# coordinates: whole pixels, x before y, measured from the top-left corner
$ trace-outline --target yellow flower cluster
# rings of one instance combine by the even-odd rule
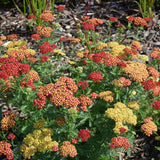
[[[99,93],[99,95],[98,96],[102,99],[106,101],[112,102],[114,98],[113,99],[114,93],[110,91],[106,91],[104,92]]]
[[[51,135],[52,137],[53,133],[52,129],[48,128],[44,128],[44,126],[45,120],[41,120],[36,123],[35,122],[34,128],[40,128],[39,130],[37,129],[32,132],[34,133],[29,133],[23,140],[24,144],[21,145],[20,150],[22,153],[23,151],[23,157],[26,159],[30,159],[32,155],[33,156],[34,156],[36,152],[46,152],[48,150],[53,151],[53,149],[55,146],[55,144],[57,148],[58,144],[56,141],[52,141]]]
[[[145,81],[149,76],[147,69],[147,67],[144,63],[129,61],[125,61],[126,65],[127,66],[123,68],[125,71],[125,73],[130,74],[131,78],[136,81],[139,82]]]
[[[129,108],[131,108],[137,110],[139,109],[139,106],[136,101],[129,101],[131,102],[127,102],[129,103],[127,104]]]
[[[76,57],[83,58],[84,56],[84,51],[77,51],[74,53],[78,56]]]
[[[120,133],[120,128],[125,128],[126,130],[128,129],[127,126],[124,126],[123,123],[127,123],[129,124],[136,125],[137,123],[137,117],[134,115],[132,110],[127,107],[126,106],[126,105],[120,102],[116,102],[118,103],[114,104],[114,108],[108,108],[105,112],[106,115],[115,121],[115,128],[112,130],[116,133]]]
[[[6,47],[7,48],[12,48],[16,47],[25,46],[27,45],[27,42],[23,40],[19,41],[14,40],[10,42]]]
[[[125,57],[125,52],[122,50],[126,48],[126,46],[124,45],[120,45],[116,42],[109,42],[108,45],[109,48],[110,46],[111,50],[111,55],[112,53],[113,57],[120,56],[125,59],[126,55]]]
[[[139,59],[144,63],[148,62],[149,60],[148,56],[146,55],[138,55],[138,59]]]
[[[65,57],[67,55],[60,50],[56,49],[54,49],[53,53],[57,55],[59,55],[63,57]]]
[[[77,63],[73,61],[67,61],[68,64],[73,65]]]
[[[103,48],[107,48],[107,44],[103,42],[98,42],[98,45],[92,49],[97,50],[102,50]]]

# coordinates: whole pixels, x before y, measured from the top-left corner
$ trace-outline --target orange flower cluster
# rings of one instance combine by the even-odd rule
[[[131,56],[131,59],[136,59],[138,55],[138,53],[135,49],[131,48],[131,49],[126,47],[126,48],[122,50],[125,52],[125,56],[128,56],[128,55]],[[125,58],[127,57],[123,57]]]
[[[144,63],[129,61],[125,61],[126,67],[123,68],[126,74],[130,74],[131,78],[137,82],[141,82],[147,79],[149,76],[147,69],[147,67]]]
[[[86,111],[87,107],[88,106],[92,105],[93,102],[92,101],[90,98],[83,94],[81,94],[78,98],[78,99],[80,103],[79,105],[82,106],[80,108],[84,111]]]
[[[128,22],[132,23],[133,21],[134,25],[139,26],[147,26],[148,25],[145,19],[144,19],[140,17],[129,16],[127,17],[128,21]]]
[[[45,37],[50,37],[51,36],[51,32],[53,32],[53,29],[51,27],[47,27],[39,26],[35,28],[37,29],[36,30],[37,34],[42,35]]]
[[[51,22],[54,16],[52,15],[52,11],[48,10],[46,10],[41,14],[40,14],[39,18],[42,19],[47,22]]]
[[[111,143],[110,148],[117,148],[115,147],[119,148],[124,147],[122,148],[126,149],[131,146],[130,145],[130,144],[127,138],[119,136],[118,137],[114,137],[111,139],[112,145]]]
[[[0,47],[3,43],[3,40],[6,40],[6,36],[0,36]]]
[[[73,158],[74,157],[77,155],[77,151],[74,145],[73,145],[68,141],[64,141],[62,146],[60,148],[60,155],[63,157],[67,157],[68,155]]]
[[[86,30],[95,30],[95,26],[100,25],[98,24],[103,24],[103,21],[101,19],[95,18],[90,19],[88,18],[90,17],[86,16],[82,18],[83,22],[81,22],[82,27]]]
[[[133,46],[132,47],[140,51],[142,50],[142,49],[141,45],[139,41],[136,41],[132,40],[132,42],[131,42]]]
[[[150,53],[151,58],[160,60],[160,49],[156,48],[154,48],[154,49],[151,53],[151,55]]]
[[[8,131],[9,127],[13,128],[11,127],[15,126],[16,123],[15,120],[17,117],[17,115],[13,113],[9,114],[11,115],[8,115],[1,120],[1,128],[4,132],[4,130],[7,131]]]
[[[92,99],[97,99],[98,95],[98,94],[94,92],[93,91],[90,95]]]
[[[156,69],[152,67],[148,67],[147,69],[149,70],[149,73],[155,80],[159,78],[159,73],[157,69],[156,71]]]
[[[157,132],[157,127],[153,121],[151,120],[153,120],[152,117],[148,117],[143,120],[145,124],[142,125],[141,128],[147,136],[149,136],[153,134],[153,132]]]
[[[7,159],[8,160],[12,160],[14,157],[12,153],[12,148],[11,150],[12,145],[6,141],[4,140],[2,141],[0,141],[0,156],[5,155]]]
[[[10,51],[10,48],[7,52],[8,57],[11,58],[16,58],[21,61],[23,61],[25,58],[30,56],[30,54],[27,50],[19,49],[11,49]]]
[[[68,77],[60,77],[56,83],[54,84],[50,83],[43,87],[43,86],[38,87],[39,89],[37,93],[37,95],[39,98],[37,102],[38,102],[42,101],[41,97],[42,97],[50,98],[51,104],[52,102],[55,106],[59,106],[63,105],[67,108],[73,107],[77,106],[80,102],[79,102],[78,98],[74,97],[73,92],[77,92],[78,88],[76,84],[74,83],[73,79],[72,79]],[[41,103],[38,103],[40,106],[42,108]],[[42,104],[44,105],[44,100]]]
[[[117,80],[118,79],[114,79],[113,83],[114,85],[119,87],[122,88],[124,86],[130,86],[131,85],[131,81],[130,80],[125,78],[126,77],[121,77],[121,78]]]

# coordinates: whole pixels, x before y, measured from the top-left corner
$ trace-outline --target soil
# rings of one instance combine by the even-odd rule
[[[140,13],[138,11],[137,4],[133,3],[133,1],[125,0],[113,1],[109,2],[104,0],[101,4],[95,3],[89,6],[86,2],[81,2],[77,1],[69,1],[69,3],[66,3],[66,9],[59,22],[62,26],[62,30],[57,33],[58,36],[68,36],[77,37],[77,31],[73,19],[73,15],[79,23],[81,18],[85,15],[89,15],[89,16],[102,19],[104,24],[98,28],[99,33],[103,35],[102,39],[107,37],[106,33],[108,28],[107,22],[108,18],[113,16],[117,18],[123,25],[127,25],[126,17],[130,15],[136,16],[140,16]],[[19,14],[12,2],[7,5],[0,5],[0,30],[3,35],[17,34],[20,39],[25,39],[32,47],[34,46],[30,36],[32,33],[29,28],[26,24],[23,17]],[[155,145],[160,147],[160,141],[156,141],[154,136],[147,137],[141,132],[136,132],[136,138],[134,142],[134,146],[132,152],[130,156],[124,154],[122,158],[124,160],[160,160],[160,152],[155,149]],[[140,33],[143,38],[142,43],[143,48],[141,54],[149,55],[154,47],[160,48],[160,9],[160,5],[155,7],[153,21],[155,22],[150,27]],[[114,26],[112,30],[112,40],[114,40],[117,35],[115,33],[116,26]],[[136,35],[131,32],[129,36],[131,39]],[[22,6],[21,2],[18,2],[20,7]],[[86,12],[88,9],[88,13]]]

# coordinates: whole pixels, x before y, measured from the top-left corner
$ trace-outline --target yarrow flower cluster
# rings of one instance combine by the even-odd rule
[[[160,60],[160,50],[155,48],[154,49],[151,53],[151,55],[150,53],[151,58],[155,59]]]
[[[12,133],[11,133],[6,137],[9,139],[13,139],[14,140],[16,136]]]
[[[131,81],[130,80],[125,78],[126,77],[122,77],[120,78],[117,80],[118,79],[114,79],[113,83],[114,85],[120,87],[118,88],[122,88],[124,86],[130,86],[131,85]]]
[[[128,16],[127,19],[129,23],[132,23],[132,21],[134,25],[139,26],[147,26],[148,25],[145,19],[140,17]]]
[[[128,102],[127,106],[130,108],[137,110],[139,109],[139,106],[137,102],[135,101],[131,101],[129,102]]]
[[[41,14],[40,14],[39,18],[42,19],[47,22],[51,22],[54,16],[52,15],[52,11],[48,10],[46,10]]]
[[[152,90],[153,95],[155,96],[159,96],[160,94],[160,86],[159,82],[155,81],[151,79],[141,82],[142,86],[143,84],[144,89],[148,91]]]
[[[54,44],[50,44],[49,42],[43,42],[42,45],[39,46],[40,52],[43,54],[45,54],[49,52],[53,52],[55,48],[56,48],[58,47]]]
[[[143,120],[144,122],[144,123],[141,127],[141,128],[147,136],[149,136],[153,134],[153,132],[157,132],[157,130],[158,130],[156,125],[155,124],[152,120],[153,120],[152,117],[148,117]]]
[[[109,21],[114,22],[118,22],[118,19],[115,17],[111,17],[110,16]]]
[[[65,6],[59,5],[61,6],[57,6],[57,10],[60,12],[62,12],[65,8]]]
[[[127,123],[129,124],[136,125],[137,123],[137,117],[134,115],[132,110],[127,107],[126,106],[126,105],[120,102],[116,102],[118,103],[114,104],[114,108],[108,108],[105,112],[106,115],[115,121],[115,125],[116,124],[114,129],[112,130],[116,133],[120,133],[120,128],[124,128],[128,130],[128,127],[123,125],[123,123]]]
[[[1,120],[1,127],[2,131],[8,131],[8,129],[14,127],[16,123],[15,120],[17,117],[17,115],[13,113],[9,114],[11,115],[8,115]]]
[[[18,36],[15,34],[10,34],[12,35],[8,35],[7,38],[8,39],[12,41],[12,40],[17,39],[18,39]]]
[[[90,79],[91,79],[96,83],[100,82],[100,80],[103,80],[103,77],[101,72],[99,71],[93,71],[95,72],[91,72],[88,77]]]
[[[73,107],[77,106],[80,102],[79,102],[78,98],[74,97],[73,92],[77,92],[78,88],[76,84],[74,83],[73,79],[72,79],[68,77],[60,77],[56,83],[55,84],[51,83],[43,87],[43,86],[38,87],[39,89],[37,93],[38,99],[34,100],[33,104],[37,107],[39,108],[43,108],[46,102],[46,98],[49,98],[51,102],[52,103],[56,106],[60,106],[62,105],[66,107],[67,108]]]
[[[103,21],[101,19],[95,18],[90,19],[88,16],[82,18],[83,22],[82,20],[81,24],[84,30],[88,30],[95,31],[95,26],[100,25],[98,24],[103,24]]]
[[[154,100],[152,106],[154,108],[158,110],[160,110],[160,100]]]
[[[85,88],[90,86],[89,85],[87,81],[85,80],[79,82],[78,81],[77,86],[82,88],[83,89],[87,89]]]
[[[90,131],[87,129],[83,129],[78,132],[78,137],[80,137],[82,141],[82,142],[86,142],[90,137]]]
[[[98,96],[102,99],[106,101],[113,102],[114,98],[113,95],[114,97],[114,93],[110,91],[107,91],[99,93],[99,95]]]
[[[54,151],[54,152],[59,150],[58,147],[58,143],[56,141],[52,141],[51,135],[52,137],[53,133],[52,129],[43,127],[44,121],[39,121],[35,124],[34,128],[36,128],[40,127],[41,129],[37,130],[39,129],[34,130],[33,133],[29,133],[23,140],[24,144],[21,145],[20,150],[22,153],[23,151],[23,156],[25,159],[29,159],[37,153],[35,152],[46,152],[47,150]]]
[[[6,141],[4,140],[2,141],[0,141],[0,156],[4,155],[5,157],[6,155],[7,160],[13,160],[14,157],[12,153],[12,148],[11,150],[12,145]]]
[[[36,29],[37,34],[38,34],[48,38],[49,37],[51,36],[51,32],[53,32],[53,29],[51,27],[47,27],[40,26],[36,27]]]
[[[40,58],[40,62],[43,63],[41,62],[45,62],[51,59],[50,58],[48,55],[42,55]]]
[[[68,141],[64,141],[61,147],[60,148],[60,155],[63,157],[67,157],[68,156],[73,158],[73,157],[77,156],[77,151],[74,145],[72,144]]]
[[[115,147],[119,148],[123,147],[125,149],[129,148],[131,146],[127,138],[119,136],[118,137],[114,137],[111,139],[112,145],[111,143],[110,148],[117,148]]]
[[[129,61],[125,61],[126,67],[123,68],[126,74],[129,74],[133,80],[135,80],[137,82],[141,82],[147,79],[149,76],[147,69],[147,67],[144,63]]]

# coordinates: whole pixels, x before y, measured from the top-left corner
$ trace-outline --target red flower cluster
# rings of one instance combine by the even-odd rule
[[[7,131],[8,131],[9,127],[12,128],[14,126],[15,126],[16,123],[15,120],[17,117],[17,115],[13,113],[9,115],[8,115],[1,120],[1,128],[4,132],[4,130]]]
[[[121,78],[117,80],[118,79],[114,79],[113,83],[114,85],[119,87],[122,88],[124,86],[130,86],[131,85],[131,81],[130,80],[125,78],[126,77],[121,77]]]
[[[78,137],[80,137],[82,141],[82,142],[86,142],[90,137],[90,131],[87,129],[83,129],[78,132]]]
[[[60,6],[62,5],[58,6],[57,5],[57,10],[60,12],[64,10],[65,8],[65,6]]]
[[[4,79],[5,81],[8,77],[9,79],[9,76],[13,76],[18,77],[20,75],[28,73],[30,69],[30,65],[26,64],[24,64],[17,62],[14,62],[10,63],[2,64],[0,67],[0,72],[3,74],[0,74],[0,78]]]
[[[114,17],[110,17],[109,20],[109,21],[114,22],[118,22],[118,19]]]
[[[12,133],[10,133],[7,138],[9,139],[13,139],[14,140],[16,136]]]
[[[145,19],[140,17],[127,16],[129,17],[127,17],[128,21],[128,22],[132,23],[133,21],[134,25],[139,26],[147,26],[148,25]]]
[[[5,155],[7,159],[8,160],[12,160],[14,157],[12,153],[11,145],[12,147],[12,145],[6,141],[4,140],[2,141],[0,141],[0,156]]]
[[[110,148],[115,148],[115,147],[119,148],[124,147],[122,148],[126,149],[131,146],[130,145],[130,144],[127,138],[119,136],[118,137],[114,137],[111,139],[112,145],[111,143]]]
[[[42,19],[47,22],[51,22],[54,16],[52,15],[51,11],[47,10],[45,11],[41,14],[40,14],[39,18]]]
[[[62,146],[60,148],[60,155],[63,157],[67,157],[68,155],[73,158],[74,157],[77,155],[77,151],[74,145],[73,145],[68,141],[64,141]]]
[[[98,53],[93,55],[92,57],[92,61],[96,63],[103,63],[103,58],[105,58],[105,54],[102,52],[103,53]]]
[[[49,59],[51,58],[47,55],[42,55],[40,58],[40,62],[44,62],[48,60]]]
[[[12,41],[12,40],[17,39],[18,39],[18,36],[15,34],[10,34],[12,35],[8,35],[7,38],[8,39]]]
[[[100,80],[103,80],[102,73],[99,71],[93,71],[95,72],[91,72],[88,77],[88,78],[93,80],[95,83],[100,82]]]
[[[155,96],[159,96],[160,94],[160,86],[159,82],[155,81],[154,81],[151,79],[141,82],[142,86],[143,84],[144,89],[148,91],[152,90],[153,95]]]
[[[43,55],[44,54],[48,52],[53,52],[54,49],[58,47],[54,44],[50,44],[49,42],[43,42],[42,45],[39,46],[40,51]]]
[[[154,100],[152,106],[154,108],[158,110],[160,110],[160,100]]]
[[[89,85],[87,81],[85,80],[78,82],[77,86],[80,87],[82,87],[82,89],[87,89],[85,88],[90,86]]]
[[[36,19],[35,15],[31,14],[33,15],[28,15],[27,19]]]
[[[122,50],[124,51],[126,56],[129,55],[138,55],[138,52],[136,50],[131,48],[132,49],[126,48]]]
[[[123,133],[127,131],[127,129],[122,127],[119,129],[121,133]]]
[[[41,39],[40,34],[32,34],[31,37],[36,40],[37,40]]]

